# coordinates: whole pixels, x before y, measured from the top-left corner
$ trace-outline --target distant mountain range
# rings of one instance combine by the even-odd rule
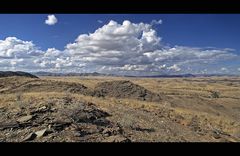
[[[187,74],[169,75],[161,75],[143,76],[137,76],[125,75],[107,74],[100,73],[96,72],[90,73],[73,73],[75,72],[67,73],[60,73],[44,72],[40,71],[42,72],[38,72],[30,73],[37,76],[105,76],[122,77],[120,76],[127,77],[135,77],[152,78],[183,78],[200,77],[211,77],[218,76],[216,77],[227,76],[238,76],[236,75],[217,74]]]
[[[128,77],[137,77],[152,78],[189,78],[193,77],[191,78],[196,77],[220,77],[229,76],[231,77],[238,76],[240,75],[235,75],[219,74],[180,74],[176,75],[161,75],[145,76],[125,76]]]
[[[183,77],[197,77],[195,75],[191,74],[183,74],[179,75],[160,75],[146,76],[125,76],[128,77],[145,77],[148,78],[146,77],[153,78],[176,78],[180,77],[178,78]]]
[[[90,73],[73,73],[75,72],[67,73],[61,73],[43,72],[44,71],[38,72],[33,72],[29,73],[20,71],[0,71],[0,77],[18,76],[23,76],[28,77],[37,78],[37,76],[101,76],[124,77],[131,77],[154,78],[185,78],[202,77],[217,77],[230,76],[235,77],[240,75],[236,75],[218,74],[187,74],[169,75],[161,75],[143,76],[137,76],[125,75],[107,74],[100,73],[96,72]]]
[[[96,72],[90,73],[72,73],[74,72],[68,73],[60,73],[44,72],[33,72],[35,73],[31,73],[38,76],[115,76],[117,75],[109,74],[104,74]]]

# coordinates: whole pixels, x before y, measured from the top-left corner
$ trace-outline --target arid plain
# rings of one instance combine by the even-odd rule
[[[40,142],[240,142],[240,77],[210,77],[188,78],[141,78],[97,76],[53,77],[54,76],[34,78],[21,76],[0,77],[0,142],[23,142],[27,141]]]

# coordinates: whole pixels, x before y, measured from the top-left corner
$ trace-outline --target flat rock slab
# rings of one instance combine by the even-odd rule
[[[32,119],[34,117],[31,115],[26,115],[28,116],[24,116],[18,119],[17,121],[21,123],[24,122],[26,122]]]
[[[71,125],[72,123],[73,122],[61,121],[53,121],[55,122],[51,123],[51,126],[53,129],[58,131],[59,129],[61,131],[62,130],[66,127]]]
[[[0,130],[9,129],[14,128],[18,128],[19,126],[20,125],[16,122],[10,122],[8,123],[0,123]]]
[[[35,133],[31,133],[25,137],[22,141],[22,142],[34,140],[37,136]]]
[[[46,135],[47,129],[43,129],[34,133],[37,135],[37,138],[41,137]]]

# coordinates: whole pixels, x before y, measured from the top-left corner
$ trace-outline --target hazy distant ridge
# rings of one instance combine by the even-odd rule
[[[33,73],[30,73],[39,76],[105,76],[122,77],[136,77],[153,78],[183,78],[203,77],[226,76],[238,76],[236,75],[218,74],[187,74],[169,75],[157,75],[143,76],[125,75],[107,74],[95,72],[91,73],[73,73],[75,72],[69,73],[62,73],[44,72],[37,72]]]

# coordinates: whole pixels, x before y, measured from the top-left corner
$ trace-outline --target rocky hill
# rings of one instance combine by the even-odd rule
[[[9,71],[0,71],[0,77],[5,77],[20,76],[32,78],[39,78],[36,76],[26,72],[16,71],[17,72]]]
[[[95,95],[100,96],[106,96],[120,98],[127,98],[140,100],[145,101],[160,101],[161,99],[160,95],[154,93],[148,90],[143,87],[133,83],[131,81],[127,81],[121,80],[123,81],[117,81],[103,82],[98,84],[95,89]]]

